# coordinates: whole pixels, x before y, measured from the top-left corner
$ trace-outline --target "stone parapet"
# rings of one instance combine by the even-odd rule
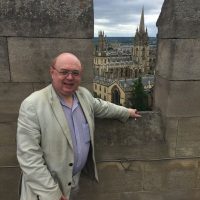
[[[141,112],[142,118],[135,120],[130,118],[127,123],[122,123],[118,121],[109,119],[96,119],[96,123],[95,140],[96,145],[97,161],[115,159],[138,159],[153,158],[168,157],[168,149],[165,143],[164,132],[164,126],[160,114],[156,112]]]
[[[13,200],[19,200],[18,193],[18,189],[20,177],[20,171],[16,156],[16,134],[18,113],[21,102],[30,94],[34,91],[42,88],[49,84],[51,80],[49,74],[49,69],[51,61],[54,57],[63,52],[71,52],[79,57],[84,67],[84,73],[82,85],[92,91],[92,85],[93,71],[91,70],[93,65],[93,46],[92,42],[93,36],[93,0],[44,0],[40,1],[24,0],[1,0],[0,3],[0,139],[0,199]]]
[[[200,85],[200,81],[190,80],[192,81],[171,81],[160,76],[156,76],[155,90],[156,90],[155,94],[154,95],[155,108],[161,110],[161,111],[164,116],[171,117],[199,117],[200,115],[200,95],[199,91]]]
[[[158,200],[162,199],[169,200],[198,200],[200,194],[199,179],[198,177],[200,168],[199,167],[199,163],[200,159],[178,159],[165,160],[159,159],[161,160],[145,160],[141,161],[127,160],[104,162],[99,162],[97,166],[98,166],[99,176],[99,184],[93,181],[84,176],[81,177],[80,186],[80,191],[77,199],[86,200],[91,200],[95,199],[100,200],[104,199],[119,200],[123,199],[130,200]]]
[[[92,40],[84,39],[79,39],[57,38],[21,38],[9,37],[8,40],[9,58],[11,74],[11,80],[14,82],[50,82],[49,68],[51,64],[52,59],[60,53],[65,52],[69,52],[73,53],[79,57],[83,65],[86,72],[83,77],[83,82],[91,83],[93,76],[93,71],[91,70],[93,61],[92,54]],[[90,55],[92,56],[85,56]]]
[[[165,0],[163,5],[162,8],[161,13],[157,22],[158,30],[158,37],[161,38],[175,38],[173,39],[179,38],[183,39],[192,38],[199,38],[200,36],[200,28],[199,30],[200,22],[200,12],[198,12],[200,8],[200,1],[194,0]]]
[[[0,23],[0,36],[28,37],[54,37],[69,38],[93,38],[93,4],[92,0],[65,0],[67,1],[59,0],[56,1],[54,0],[32,1],[28,0],[1,0],[0,5],[0,14],[1,18]]]
[[[200,72],[199,68],[200,64],[199,54],[200,50],[200,39],[189,39],[191,38],[185,39],[164,39],[160,38],[159,40],[158,47],[158,54],[156,68],[156,73],[160,76],[166,79],[171,80],[181,81],[182,80],[186,81],[187,80],[200,80]],[[185,58],[187,59],[182,59]]]

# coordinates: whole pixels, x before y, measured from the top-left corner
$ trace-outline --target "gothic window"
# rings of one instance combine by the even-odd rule
[[[112,99],[111,98],[112,103],[114,103],[118,105],[120,105],[120,92],[117,86],[114,86],[111,91]]]

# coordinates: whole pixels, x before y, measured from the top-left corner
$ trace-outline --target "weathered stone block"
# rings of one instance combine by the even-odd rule
[[[18,165],[18,164],[16,156],[16,123],[12,123],[14,122],[10,123],[0,123],[0,139],[1,137],[0,144],[0,166],[14,166]]]
[[[167,118],[164,120],[165,132],[165,139],[169,157],[175,157],[176,155],[177,138],[178,132],[178,125],[179,119],[177,118]]]
[[[149,158],[147,157],[154,158],[163,157],[168,156],[168,148],[165,142],[164,137],[164,130],[162,121],[159,113],[153,112],[141,112],[142,118],[135,121],[134,119],[129,119],[127,123],[120,123],[119,121],[106,119],[96,119],[96,125],[95,140],[96,148],[97,160],[121,159],[136,158],[134,159]]]
[[[169,94],[168,99],[168,107],[167,116],[180,117],[188,117],[199,116],[200,114],[200,95],[199,91],[200,85],[200,81],[171,81],[170,84],[170,88],[168,91]],[[186,93],[187,90],[187,95]]]
[[[200,81],[170,81],[158,76],[156,77],[155,96],[155,106],[156,110],[161,110],[162,114],[163,115],[169,117],[184,117],[199,116],[200,114],[200,95],[199,91],[200,85]],[[186,93],[187,90],[187,95]]]
[[[93,38],[93,7],[92,0],[67,0],[65,1],[59,0],[56,1],[52,0],[34,1],[26,0],[1,0],[0,5],[1,9],[0,10],[0,36],[40,37],[56,37],[79,38]]]
[[[80,200],[78,199],[85,200],[95,200],[93,199],[98,200],[121,200],[120,195],[120,193],[99,193],[91,192],[93,193],[88,193],[87,190],[85,192],[80,195],[79,195],[75,198],[73,199],[76,200]]]
[[[196,183],[197,177],[196,177],[198,170],[198,162],[194,160],[172,160],[170,161],[163,161],[148,163],[144,164],[144,190],[149,191],[161,191],[166,190],[185,189],[194,189],[196,185]]]
[[[0,144],[0,166],[13,166],[18,165],[16,157],[16,123],[0,123],[0,139],[1,137]]]
[[[179,158],[180,157],[187,156],[185,157],[192,156],[200,156],[200,133],[199,135],[200,129],[200,117],[193,117],[191,118],[182,118],[179,120],[178,127],[177,146],[176,150],[176,154]]]
[[[48,83],[33,83],[34,92],[35,91],[36,91],[40,90],[44,88],[50,84],[50,82]]]
[[[154,191],[144,192],[142,191],[138,192],[122,193],[120,196],[120,200],[157,200],[199,200],[200,194],[200,190],[196,190],[194,189],[192,190],[170,190],[159,192]]]
[[[165,0],[162,9],[161,13],[157,22],[158,30],[158,37],[161,38],[199,38],[200,34],[200,13],[197,11],[200,10],[200,2],[197,0]]]
[[[19,200],[19,192],[18,187],[19,189],[20,173],[20,169],[17,167],[0,167],[0,186],[1,184],[0,191],[0,199],[11,200]]]
[[[160,39],[158,45],[158,56],[156,69],[158,75],[169,80],[200,80],[200,69],[199,71],[200,61],[199,55],[200,49],[200,40],[198,39],[174,39],[168,40],[164,39]]]
[[[49,68],[51,63],[54,57],[63,52],[71,52],[75,54],[81,61],[83,65],[84,69],[83,82],[92,83],[93,73],[92,68],[93,62],[93,58],[92,54],[93,48],[92,40],[82,39],[68,39],[34,38],[9,38],[8,41],[10,56],[11,80],[15,82],[50,82]]]
[[[163,141],[163,127],[162,120],[159,112],[145,112],[147,111],[139,113],[143,116],[141,118],[137,118],[137,120],[130,118],[127,122],[123,123],[119,121],[110,119],[96,119],[96,131],[97,133],[96,138],[98,141],[99,145],[102,144],[103,146],[108,145],[122,145],[129,146],[137,144],[144,144],[159,141]]]
[[[16,122],[20,105],[21,105],[21,103],[29,94],[33,92],[33,89],[32,84],[28,84],[12,83],[1,83],[0,86],[0,122],[9,122],[11,121]]]
[[[1,145],[0,148],[0,166],[17,166],[18,164],[17,158],[16,155],[16,145]]]
[[[10,80],[10,70],[9,72],[8,54],[7,39],[2,37],[0,37],[0,82],[9,82]]]
[[[200,189],[200,161],[198,161],[198,170],[197,177],[196,188],[199,189]]]
[[[138,162],[102,162],[98,164],[99,180],[99,184],[83,176],[81,177],[80,186],[80,194],[78,195],[82,195],[86,192],[90,194],[94,193],[97,194],[113,194],[123,192],[137,191],[142,189],[142,165]]]
[[[154,97],[154,108],[156,111],[160,111],[163,115],[164,114],[167,112],[168,99],[169,81],[161,77],[156,74],[155,82]]]
[[[16,132],[17,126],[16,128],[16,123],[0,123],[0,146],[13,145],[17,144],[16,143]]]

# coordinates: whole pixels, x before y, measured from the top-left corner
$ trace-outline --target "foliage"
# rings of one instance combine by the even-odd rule
[[[132,99],[131,97],[132,108],[135,108],[140,111],[145,111],[150,110],[149,106],[148,105],[148,96],[144,89],[144,87],[142,83],[142,79],[140,76],[138,79],[134,81],[133,86]]]

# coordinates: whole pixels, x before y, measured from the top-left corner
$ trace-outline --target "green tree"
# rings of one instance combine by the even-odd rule
[[[148,103],[148,96],[144,89],[144,87],[142,83],[142,79],[140,76],[138,79],[133,82],[133,87],[131,103],[132,103],[132,107],[135,108],[140,111],[145,111],[149,110]]]

